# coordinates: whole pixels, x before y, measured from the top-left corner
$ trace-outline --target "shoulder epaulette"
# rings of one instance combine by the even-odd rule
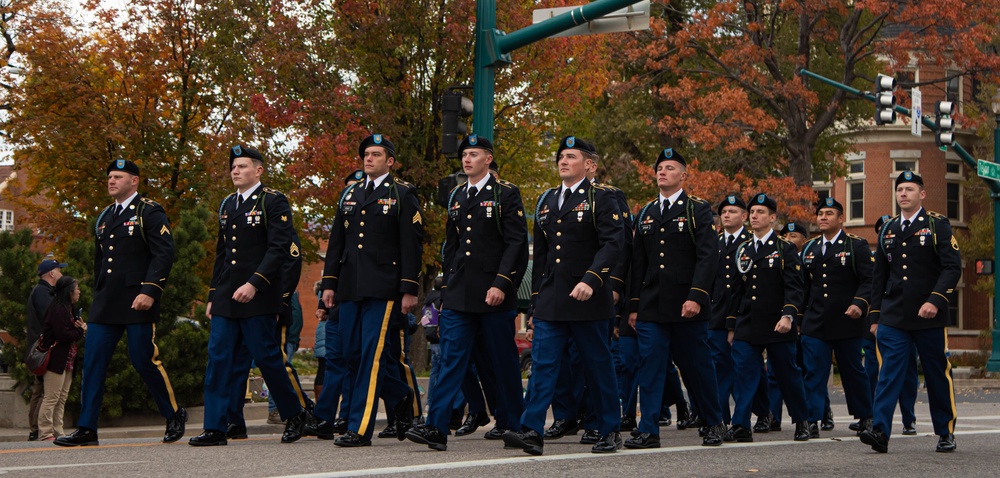
[[[926,214],[930,217],[937,219],[945,219],[947,218],[943,215],[939,213],[932,211],[926,211]]]
[[[516,186],[512,183],[508,181],[500,179],[497,179],[497,183],[502,186],[510,188],[516,188]]]
[[[599,190],[608,190],[610,189],[606,186],[601,184],[595,183],[591,183],[591,187],[592,187]]]
[[[397,177],[393,177],[393,179],[395,183],[408,188],[412,188],[414,187],[412,184],[402,180]]]
[[[814,236],[814,237],[807,240],[806,243],[807,244],[814,242],[818,240],[823,236],[821,235],[816,235],[818,236]]]
[[[152,205],[155,206],[159,204],[154,201],[145,197],[143,197],[142,196],[141,201],[149,205]]]
[[[283,195],[283,193],[279,191],[272,188],[266,186],[261,189],[266,193],[276,195]]]
[[[853,239],[863,239],[863,238],[857,235],[849,233],[845,233],[846,236]]]
[[[791,241],[780,236],[776,236],[777,239],[783,242],[788,244],[792,244]]]
[[[688,197],[690,201],[707,204],[708,202],[705,200],[699,197],[691,195],[688,196]]]

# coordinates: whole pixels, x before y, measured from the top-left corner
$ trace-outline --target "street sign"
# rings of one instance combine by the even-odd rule
[[[552,37],[571,36],[645,30],[649,30],[650,20],[650,0],[644,0],[594,20],[581,19],[586,23],[550,36]],[[579,6],[565,7],[533,10],[533,25],[573,10],[578,10],[574,15],[579,14]]]
[[[913,136],[920,137],[922,136],[922,126],[921,122],[922,114],[922,96],[919,88],[915,87],[911,90],[912,117],[911,118],[911,133]]]
[[[979,159],[977,165],[977,172],[979,177],[1000,181],[1000,163],[996,163]]]

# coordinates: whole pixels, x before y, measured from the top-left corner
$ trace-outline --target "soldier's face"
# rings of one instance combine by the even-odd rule
[[[821,208],[817,215],[817,224],[821,233],[834,232],[839,230],[844,222],[843,215],[837,209],[829,208]]]
[[[768,228],[770,228],[776,219],[776,214],[772,213],[768,207],[764,206],[751,206],[749,213],[749,219],[751,227],[755,232],[764,231]]]
[[[469,178],[477,178],[481,179],[487,172],[492,161],[493,157],[488,151],[478,148],[466,148],[462,154],[462,159],[463,169]]]
[[[783,237],[787,240],[794,244],[799,251],[804,245],[806,241],[805,235],[797,232],[787,232]]]
[[[565,182],[572,184],[584,178],[589,168],[593,165],[593,161],[585,157],[581,151],[574,149],[566,149],[559,153],[557,162],[560,178]]]
[[[674,190],[678,189],[686,178],[686,167],[675,161],[667,160],[659,163],[656,167],[656,178],[658,188],[663,189]]]
[[[231,171],[231,176],[234,186],[241,190],[257,183],[262,175],[263,171],[263,167],[257,164],[250,158],[244,157],[240,157],[233,160]]]
[[[112,171],[108,176],[108,181],[107,186],[109,195],[116,199],[125,199],[136,191],[138,183],[138,177],[128,173],[120,171]]]
[[[908,212],[912,212],[919,208],[923,200],[926,196],[926,192],[922,187],[915,183],[909,182],[900,183],[896,188],[896,199],[902,211]]]
[[[395,161],[395,158],[387,156],[385,148],[378,146],[370,146],[365,149],[365,154],[363,160],[364,163],[363,168],[366,174],[372,178],[376,178],[389,172]]]
[[[727,229],[732,230],[738,229],[740,227],[747,221],[747,212],[743,209],[737,206],[724,206],[720,216],[722,226]]]

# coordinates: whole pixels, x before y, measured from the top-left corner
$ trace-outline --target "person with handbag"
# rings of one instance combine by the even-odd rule
[[[44,314],[52,300],[53,290],[58,279],[62,277],[61,269],[69,265],[52,259],[44,259],[38,266],[39,281],[33,289],[26,305],[27,321],[27,339],[26,343],[30,345],[35,343],[42,332]],[[29,404],[29,441],[36,441],[39,435],[38,424],[38,415],[44,393],[44,382],[42,376],[36,376],[33,382],[31,396]]]
[[[39,440],[53,441],[56,437],[64,435],[63,426],[63,417],[66,401],[73,379],[73,369],[77,351],[77,342],[86,334],[87,324],[74,314],[73,305],[79,300],[80,292],[77,280],[69,276],[63,276],[55,283],[53,300],[45,312],[41,346],[50,346],[49,358],[43,378],[45,391],[39,413]]]

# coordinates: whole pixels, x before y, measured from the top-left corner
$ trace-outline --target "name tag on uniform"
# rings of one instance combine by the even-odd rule
[[[459,215],[460,209],[460,202],[456,200],[449,209],[448,213],[450,218],[453,219],[457,219]]]
[[[548,205],[546,205],[539,211],[538,216],[538,222],[543,223],[543,224],[547,222],[550,210]]]
[[[647,234],[651,232],[653,228],[654,221],[652,217],[648,216],[639,224],[639,230],[641,234]]]
[[[345,201],[342,206],[342,211],[346,214],[352,214],[356,207],[356,202],[354,201]]]
[[[809,252],[803,259],[803,261],[806,266],[811,266],[815,259],[815,256],[813,252]]]

